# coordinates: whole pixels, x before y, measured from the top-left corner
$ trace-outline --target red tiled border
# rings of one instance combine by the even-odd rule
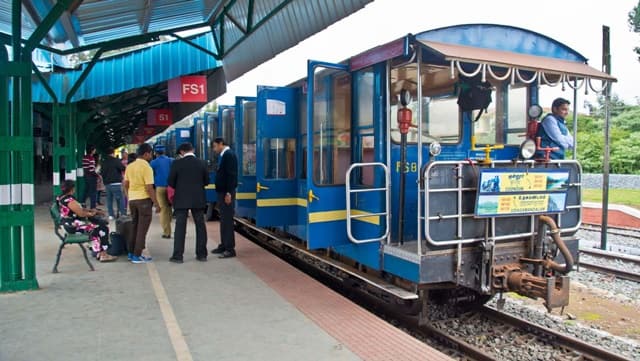
[[[317,282],[310,277],[237,234],[236,235],[238,260],[253,272],[269,286],[319,326],[362,359],[374,361],[391,360],[395,361],[410,360],[451,360],[447,356],[410,336]]]

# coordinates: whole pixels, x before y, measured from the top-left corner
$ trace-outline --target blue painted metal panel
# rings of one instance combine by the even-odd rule
[[[172,41],[136,51],[123,55],[98,61],[72,99],[73,102],[115,94],[160,83],[179,76],[196,73],[220,67],[222,64],[210,55],[182,41]],[[56,94],[59,101],[64,101],[69,91],[81,76],[82,70],[49,74],[49,84]],[[33,80],[33,102],[52,102],[51,97],[39,81]],[[208,33],[196,37],[191,41],[205,48],[214,49],[212,35]]]
[[[470,46],[522,53],[527,54],[582,62],[586,62],[587,59],[576,51],[561,43],[542,34],[520,28],[510,26],[490,24],[466,24],[440,28],[420,33],[415,36],[417,40],[425,40]]]
[[[415,283],[419,283],[419,264],[408,261],[388,254],[384,254],[383,263],[384,271],[394,275],[398,276]]]
[[[238,175],[239,180],[236,197],[237,203],[236,210],[236,214],[243,218],[255,219],[256,215],[256,127],[256,97],[236,97],[235,108],[235,128],[239,171]]]
[[[334,251],[360,263],[368,267],[376,270],[380,270],[380,259],[381,261],[380,252],[380,242],[371,242],[373,243],[361,244],[362,245],[349,244],[339,245],[334,247]]]

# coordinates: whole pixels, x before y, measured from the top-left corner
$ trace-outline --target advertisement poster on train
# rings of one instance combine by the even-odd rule
[[[475,217],[504,216],[535,213],[556,213],[563,212],[565,208],[569,178],[569,172],[565,170],[511,170],[487,169],[480,172]]]

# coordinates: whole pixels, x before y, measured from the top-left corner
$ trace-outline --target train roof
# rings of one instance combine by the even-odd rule
[[[410,43],[422,47],[424,60],[434,64],[451,65],[455,62],[476,64],[510,69],[530,71],[540,71],[544,77],[544,73],[565,75],[572,78],[585,78],[598,80],[617,81],[613,76],[589,66],[585,57],[568,46],[547,36],[528,30],[511,26],[492,24],[465,24],[439,28],[422,32],[415,35],[411,34],[386,44],[374,48],[349,59],[350,70],[356,70],[380,61],[399,55],[410,55]]]

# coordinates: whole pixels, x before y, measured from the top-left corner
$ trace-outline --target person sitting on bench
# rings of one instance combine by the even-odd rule
[[[92,242],[92,249],[99,261],[104,262],[114,261],[118,257],[109,255],[106,251],[109,247],[108,235],[109,235],[108,223],[103,221],[95,216],[105,215],[99,210],[83,208],[74,196],[75,190],[75,181],[71,180],[65,180],[61,186],[62,194],[56,198],[61,217],[61,223],[68,233],[86,233],[90,235]]]

